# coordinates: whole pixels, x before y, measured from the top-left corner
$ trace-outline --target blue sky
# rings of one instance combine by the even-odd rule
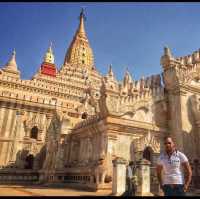
[[[160,58],[163,52],[163,47],[166,45],[170,47],[174,56],[181,56],[190,54],[200,48],[200,3],[119,3],[76,3],[39,3],[0,3],[0,66],[2,67],[8,60],[14,47],[17,53],[17,63],[23,79],[29,79],[34,75],[42,63],[43,57],[51,41],[53,42],[55,58],[55,63],[59,69],[63,63],[65,54],[79,23],[78,18],[81,8],[84,7],[86,11],[86,18],[85,27],[92,48],[94,53],[96,67],[102,75],[107,73],[109,64],[112,64],[114,72],[118,80],[122,80],[127,66],[134,79],[138,79],[142,76],[147,76],[154,74],[161,73]]]

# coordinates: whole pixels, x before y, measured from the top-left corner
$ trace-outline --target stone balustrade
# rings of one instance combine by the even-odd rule
[[[0,184],[8,184],[25,183],[34,183],[39,181],[39,173],[34,171],[29,170],[31,171],[25,170],[27,171],[22,171],[14,170],[16,171],[11,170],[7,169],[9,170],[1,170],[0,173]]]

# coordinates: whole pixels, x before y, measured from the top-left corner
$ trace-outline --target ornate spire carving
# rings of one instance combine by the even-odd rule
[[[84,26],[84,21],[85,17],[83,9],[82,9],[80,14],[79,21],[79,26],[73,39],[67,51],[64,62],[64,65],[68,64],[81,66],[85,67],[85,66],[90,69],[94,68],[94,62],[93,53],[88,40],[87,37]]]
[[[51,42],[49,47],[44,57],[44,62],[45,62],[49,63],[54,64],[54,56],[52,48],[52,42]]]

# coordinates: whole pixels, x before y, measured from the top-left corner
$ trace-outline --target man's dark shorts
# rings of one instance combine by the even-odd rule
[[[184,187],[184,185],[183,184],[169,185],[171,184],[166,184],[162,186],[163,191],[165,196],[185,196]]]

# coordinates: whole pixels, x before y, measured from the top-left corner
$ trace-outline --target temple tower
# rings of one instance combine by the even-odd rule
[[[7,63],[5,65],[3,69],[2,69],[7,76],[10,76],[16,78],[20,78],[20,70],[19,72],[18,67],[16,61],[16,53],[15,49],[14,49],[11,57]]]
[[[175,58],[173,57],[171,52],[169,48],[165,46],[164,50],[164,54],[161,58],[161,64],[163,67],[163,77],[165,88],[165,93],[167,98],[168,112],[168,123],[169,131],[168,133],[175,139],[177,146],[180,150],[183,150],[184,146],[183,145],[182,124],[181,117],[181,99],[180,86],[178,80],[178,76],[176,68],[177,63],[175,62]]]
[[[41,74],[47,75],[55,77],[56,75],[56,67],[54,61],[54,54],[52,48],[52,43],[51,43],[44,57],[43,64],[42,62],[41,69]]]
[[[167,102],[168,115],[168,120],[169,134],[175,139],[178,149],[184,152],[191,158],[199,157],[200,152],[199,148],[200,140],[199,142],[200,130],[199,99],[200,86],[199,82],[200,76],[199,69],[200,67],[199,52],[195,52],[191,55],[188,55],[183,57],[175,58],[171,53],[169,48],[165,47],[164,50],[164,54],[161,58],[161,64],[163,67],[163,77],[165,88],[165,95]]]
[[[64,65],[68,64],[81,66],[90,69],[94,68],[94,62],[93,53],[91,48],[85,31],[84,24],[85,17],[83,9],[82,8],[79,19],[79,26],[73,39],[67,51],[64,62]]]

